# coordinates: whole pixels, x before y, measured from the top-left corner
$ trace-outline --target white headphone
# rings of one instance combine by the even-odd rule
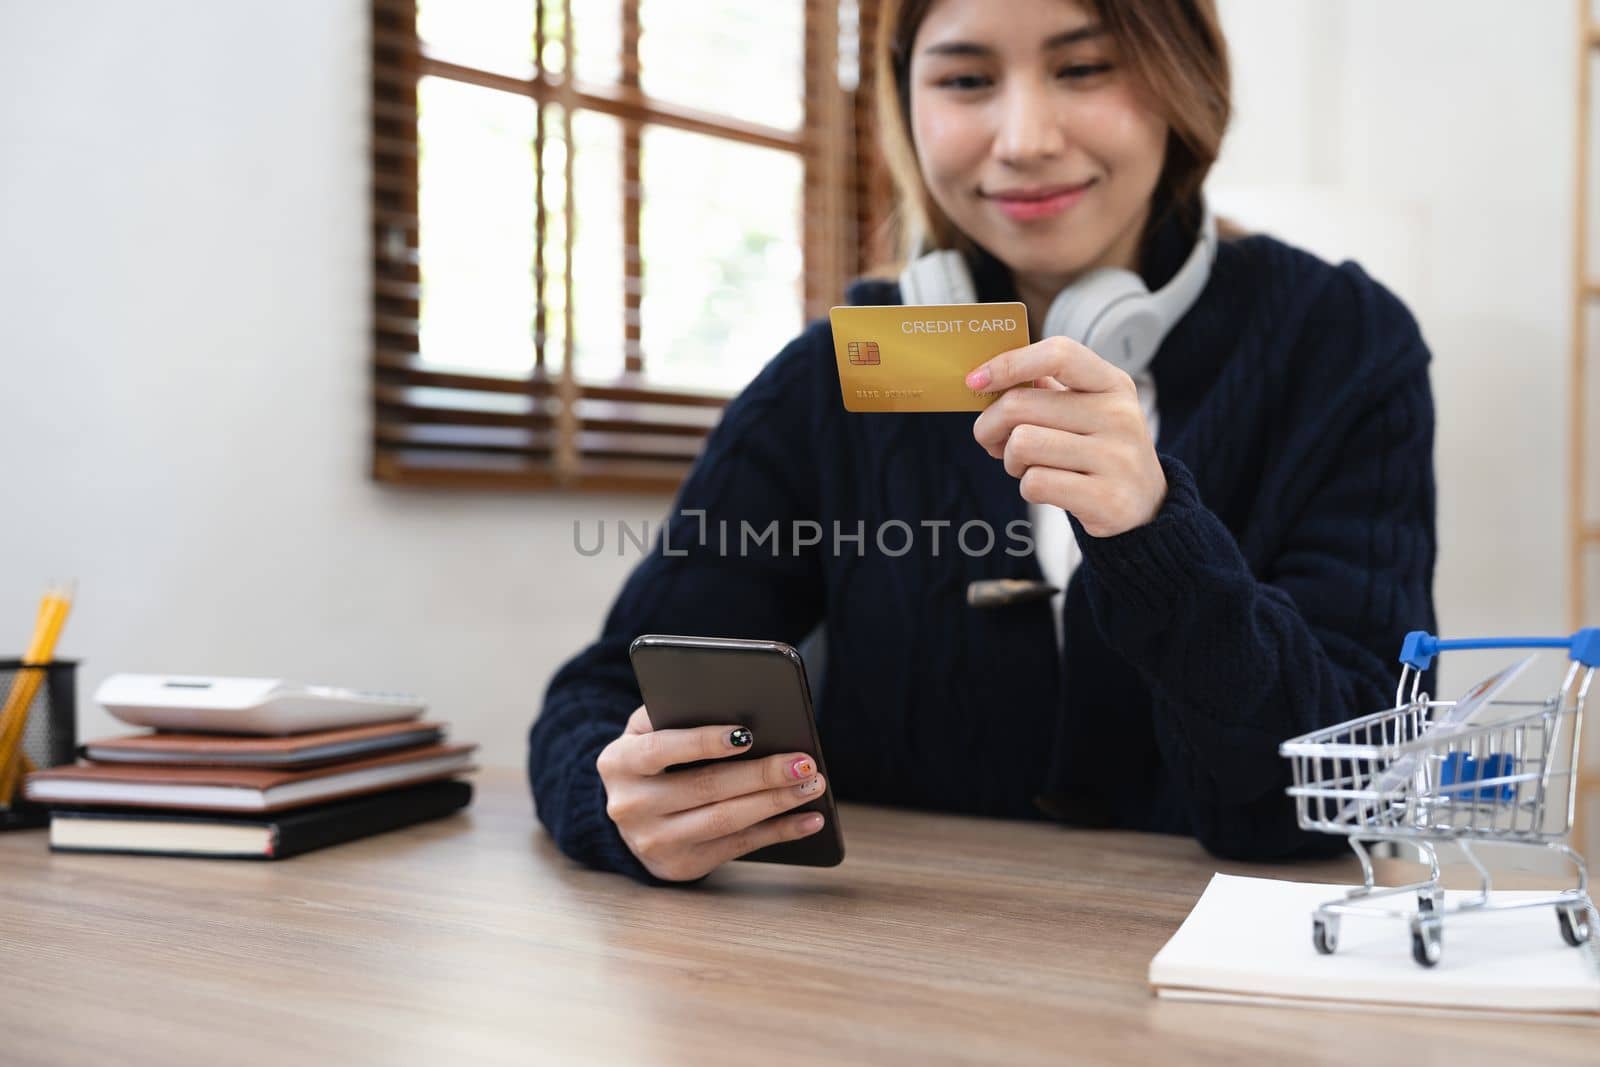
[[[1063,335],[1078,341],[1135,378],[1144,373],[1167,334],[1198,300],[1209,277],[1217,245],[1215,220],[1208,205],[1203,205],[1199,238],[1187,259],[1167,284],[1152,294],[1136,272],[1120,268],[1102,268],[1091,271],[1062,290],[1052,301],[1042,328],[1045,336]],[[910,262],[899,277],[902,300],[905,305],[977,303],[977,295],[968,266],[960,251],[947,249],[927,253]]]

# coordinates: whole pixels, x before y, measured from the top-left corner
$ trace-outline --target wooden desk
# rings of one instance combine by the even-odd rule
[[[1215,869],[1335,881],[1355,878],[1354,861],[1280,868],[1217,863],[1188,840],[846,806],[842,814],[850,853],[843,867],[824,871],[734,863],[700,889],[650,889],[569,864],[536,825],[521,777],[491,771],[467,815],[274,863],[48,854],[42,832],[0,835],[0,1060],[9,1065],[221,1062],[240,1065],[396,1063],[882,1064],[891,1063],[1359,1064],[1596,1063],[1595,1029],[1158,1002],[1145,987],[1146,964],[1185,916]]]

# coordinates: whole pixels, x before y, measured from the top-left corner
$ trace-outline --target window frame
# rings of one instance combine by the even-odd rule
[[[653,124],[796,153],[803,167],[803,316],[808,322],[842,299],[845,284],[881,258],[889,183],[871,129],[869,42],[878,0],[855,0],[860,76],[853,90],[839,84],[840,10],[839,0],[805,0],[804,118],[798,130],[783,130],[650,98],[639,88],[639,0],[618,0],[622,20],[620,77],[615,85],[587,85],[571,80],[572,0],[527,0],[535,6],[535,55],[542,51],[547,10],[561,8],[566,35],[564,73],[523,79],[466,66],[429,54],[418,35],[415,0],[372,0],[372,478],[389,485],[527,490],[566,489],[670,493],[676,490],[729,397],[725,394],[658,386],[651,381],[641,345],[640,320],[639,240],[639,148],[645,126]],[[542,165],[536,165],[534,364],[522,377],[446,369],[423,361],[420,349],[421,283],[419,189],[418,83],[429,75],[532,98],[538,108],[533,160],[541,160],[547,105],[559,105],[565,143],[571,144],[572,117],[579,109],[609,115],[621,123],[624,281],[618,313],[623,316],[624,372],[606,381],[586,379],[575,364],[572,330],[555,347],[547,343],[544,277],[553,270],[564,272],[565,322],[573,322],[571,233],[559,264],[544,263],[547,224]],[[565,212],[573,212],[572,153],[566,154]]]

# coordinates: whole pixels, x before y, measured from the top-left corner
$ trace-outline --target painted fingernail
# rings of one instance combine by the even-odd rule
[[[822,784],[822,780],[820,776],[816,776],[796,787],[799,793],[805,795],[809,795],[819,791]]]
[[[730,734],[728,739],[730,744],[734,747],[747,747],[753,742],[753,736],[750,730],[744,727],[740,727],[733,730]]]
[[[823,815],[819,813],[812,813],[801,821],[801,830],[808,833],[817,831],[823,825],[824,819]]]
[[[976,389],[982,389],[989,384],[991,377],[988,367],[981,367],[969,373],[966,379],[966,383],[969,388]]]
[[[788,769],[789,776],[796,780],[801,780],[815,773],[816,769],[815,765],[809,757],[802,757],[792,762]]]

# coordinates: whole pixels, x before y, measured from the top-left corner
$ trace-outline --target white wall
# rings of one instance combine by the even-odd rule
[[[263,674],[419,691],[495,764],[520,763],[525,730],[552,669],[593,634],[631,558],[584,559],[571,549],[574,517],[653,518],[667,507],[661,498],[521,497],[381,490],[365,478],[367,325],[364,5],[357,0],[236,3],[0,0],[0,425],[0,461],[9,500],[0,527],[0,650],[21,649],[41,587],[53,576],[77,576],[82,596],[62,651],[82,657],[85,688],[116,669]],[[1445,630],[1558,630],[1564,622],[1564,409],[1572,127],[1571,13],[1564,3],[1224,0],[1238,71],[1238,119],[1214,187],[1224,209],[1329,255],[1359,257],[1415,309],[1436,354],[1443,547],[1438,596]],[[81,735],[104,735],[117,725],[84,699]]]
[[[666,507],[660,500],[406,492],[377,488],[366,476],[368,330],[365,5],[357,0],[222,4],[194,1],[0,3],[0,347],[7,377],[0,391],[0,459],[9,500],[0,527],[0,648],[21,650],[38,596],[51,576],[77,576],[82,594],[63,651],[81,657],[85,687],[115,670],[253,673],[422,692],[459,735],[483,743],[485,763],[518,764],[548,674],[592,634],[628,560],[580,557],[571,547],[575,514],[652,518]],[[84,698],[80,735],[104,735],[118,724]]]

